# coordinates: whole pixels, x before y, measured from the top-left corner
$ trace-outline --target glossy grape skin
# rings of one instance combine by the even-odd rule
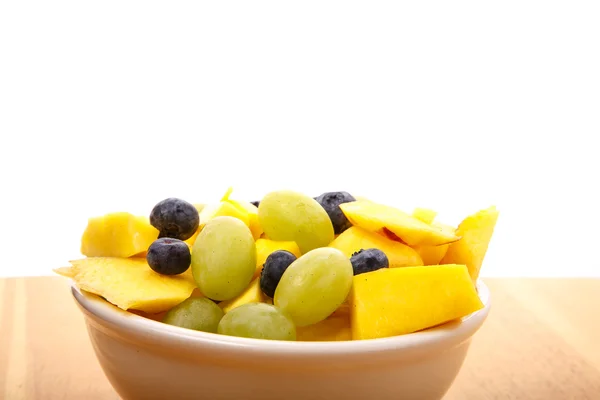
[[[297,192],[286,190],[270,192],[261,200],[258,210],[259,222],[265,233],[270,239],[280,241],[295,241],[303,254],[316,248],[327,246],[334,239],[334,229],[328,214],[318,202],[309,196]]]
[[[221,308],[210,299],[202,297],[189,298],[167,312],[163,319],[164,323],[189,329],[207,332],[217,333],[218,325],[224,314]]]
[[[220,301],[229,300],[240,294],[249,284],[256,269],[256,247],[251,231],[243,222],[236,218],[227,216],[223,216],[209,220],[198,236],[193,246],[191,263],[193,276],[201,292],[208,298]]]
[[[218,333],[225,335],[258,339],[279,340],[294,341],[296,338],[296,329],[291,319],[282,312],[275,306],[263,303],[248,303],[235,308],[227,313],[221,320],[218,327]]]
[[[353,278],[353,269],[350,260],[339,250],[325,247],[313,250],[300,257],[287,268],[280,281],[275,292],[274,304],[291,317],[297,327],[310,325],[322,321],[335,311],[346,299],[351,289]]]

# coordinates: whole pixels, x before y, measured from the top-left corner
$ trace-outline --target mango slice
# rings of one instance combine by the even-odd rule
[[[427,224],[431,224],[434,220],[437,215],[436,211],[430,209],[417,207],[413,212],[412,215],[416,218]]]
[[[260,278],[255,278],[245,290],[239,295],[233,299],[221,302],[219,305],[225,313],[229,312],[231,310],[244,304],[250,303],[263,302],[267,302],[267,298],[263,293],[260,288]]]
[[[263,232],[258,219],[258,208],[249,202],[238,200],[230,199],[230,196],[233,191],[233,188],[229,188],[225,194],[224,194],[219,203],[206,205],[199,209],[200,215],[200,219],[199,230],[201,230],[208,221],[219,216],[231,216],[239,219],[249,227],[255,240],[256,240],[262,236]]]
[[[416,246],[414,247],[421,257],[424,265],[438,265],[446,253],[449,246],[449,244],[444,245],[434,246]],[[416,218],[430,225],[436,225],[434,220],[437,215],[437,212],[433,210],[425,208],[416,208],[412,215]],[[442,226],[442,228],[451,231],[456,229],[449,226]]]
[[[107,214],[103,216],[90,218],[81,240],[81,253],[86,256],[91,257],[130,257],[142,252],[146,251],[152,242],[158,238],[158,230],[151,225],[148,217],[136,216],[126,212],[116,212]]]
[[[450,245],[446,243],[445,245],[433,246],[416,246],[415,249],[418,253],[423,261],[423,265],[427,266],[436,265],[440,264],[441,261],[445,255]]]
[[[293,241],[276,241],[264,238],[260,238],[256,240],[257,262],[256,269],[254,277],[256,277],[260,275],[263,265],[269,255],[273,252],[277,250],[286,250],[290,252],[296,256],[296,257],[300,257],[301,253],[297,244]]]
[[[352,340],[352,334],[350,320],[349,310],[346,306],[345,311],[337,311],[326,319],[315,324],[303,327],[297,327],[296,331],[297,341],[341,341]]]
[[[389,239],[381,235],[353,226],[340,234],[328,247],[332,247],[341,251],[348,257],[361,249],[376,248],[384,252],[388,258],[390,264],[390,268],[410,266],[419,266],[424,264],[417,251],[406,245]]]
[[[457,263],[466,265],[474,282],[477,279],[491,239],[492,237],[499,213],[494,206],[487,209],[482,210],[464,219],[459,226],[457,230],[457,235],[462,236],[461,240],[450,245],[445,255],[441,261],[443,263]]]
[[[224,201],[214,204],[209,204],[205,206],[202,210],[199,215],[199,229],[201,230],[206,224],[210,220],[220,216],[229,216],[237,218],[241,220],[246,226],[250,226],[249,218],[248,214],[234,205],[229,202],[222,202]]]
[[[185,242],[191,250],[195,241],[197,237],[201,230],[199,226],[195,233],[189,238],[185,240]],[[197,204],[193,204],[197,211],[198,211],[199,215],[205,207],[205,204],[195,203]]]
[[[355,276],[350,299],[352,336],[354,340],[378,338],[407,334],[428,328],[463,317],[484,307],[470,278],[466,265],[441,265],[383,269]]]
[[[393,207],[371,202],[359,201],[355,202],[344,203],[339,206],[352,224],[372,232],[384,232],[387,230],[396,236],[402,241],[410,246],[425,245],[439,245],[454,242],[461,239],[451,231],[450,232],[438,226],[429,225],[422,221]]]
[[[196,240],[201,230],[198,228],[196,232],[189,238],[184,241],[187,244],[191,251]]]
[[[227,201],[234,206],[248,215],[248,225],[250,229],[255,240],[259,239],[263,232],[258,219],[258,208],[249,202],[237,200],[228,199]]]
[[[183,274],[176,276],[164,276],[153,271],[148,265],[145,259],[141,258],[92,257],[71,261],[72,267],[66,267],[55,269],[56,273],[73,279],[78,287],[83,290],[103,297],[109,302],[124,310],[137,310],[152,314],[159,313],[170,309],[190,297],[196,286],[192,276],[191,268]]]

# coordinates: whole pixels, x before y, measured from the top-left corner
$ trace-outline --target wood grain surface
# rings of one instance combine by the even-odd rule
[[[486,279],[492,294],[492,310],[486,324],[476,336],[462,371],[445,399],[454,400],[521,399],[525,400],[600,399],[600,279]],[[29,399],[51,400],[56,399],[118,399],[99,367],[88,339],[82,316],[71,298],[67,281],[58,277],[0,279],[0,399],[12,400]]]

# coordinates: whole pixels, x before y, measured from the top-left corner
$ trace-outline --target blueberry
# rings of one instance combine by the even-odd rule
[[[183,273],[190,267],[191,261],[191,254],[188,245],[184,242],[180,240],[171,238],[159,238],[152,243],[148,249],[146,258],[149,265],[155,272],[164,275],[177,275]]]
[[[167,237],[181,240],[185,240],[191,237],[197,231],[199,224],[199,214],[196,208],[191,204],[183,200],[175,198],[168,198],[155,205],[150,215],[150,224],[159,230],[159,238]]]
[[[351,226],[350,222],[339,207],[340,204],[350,202],[357,201],[354,197],[347,192],[341,191],[336,192],[330,192],[324,193],[314,199],[325,209],[334,227],[335,234],[340,234]]]
[[[350,259],[353,269],[355,275],[374,271],[383,268],[389,268],[389,261],[385,253],[379,249],[371,248],[373,249],[360,250],[354,253]]]
[[[259,207],[260,201],[253,201],[250,203],[257,207]]]
[[[296,260],[296,256],[290,252],[285,250],[277,250],[270,254],[267,258],[262,269],[260,279],[260,288],[264,294],[272,298],[274,296],[276,288],[283,274],[290,264]]]

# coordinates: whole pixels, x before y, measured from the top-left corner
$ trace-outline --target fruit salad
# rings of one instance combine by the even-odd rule
[[[71,266],[55,269],[57,273],[72,279],[81,290],[98,296],[117,307],[173,326],[212,333],[258,339],[297,341],[340,341],[374,339],[413,333],[464,317],[484,307],[476,290],[476,283],[499,214],[494,206],[469,215],[457,228],[438,222],[435,211],[419,207],[409,214],[395,207],[356,197],[346,192],[328,192],[315,197],[289,190],[272,191],[258,201],[233,200],[230,188],[220,200],[210,204],[194,204],[182,199],[170,198],[158,202],[146,217],[122,212],[91,218],[82,236],[81,251],[85,257],[70,262]]]

